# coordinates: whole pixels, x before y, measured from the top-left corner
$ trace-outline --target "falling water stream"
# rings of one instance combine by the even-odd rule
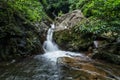
[[[102,80],[104,79],[97,79],[96,77],[93,79],[92,78],[96,75],[98,75],[99,78],[102,73],[103,72],[107,73],[107,75],[103,76],[107,78],[105,80],[120,80],[120,74],[119,72],[120,68],[119,66],[111,65],[107,66],[106,64],[98,63],[92,60],[84,55],[80,53],[78,53],[67,51],[63,51],[59,49],[57,44],[53,41],[53,34],[55,26],[56,25],[52,24],[48,31],[46,40],[43,45],[43,50],[44,48],[45,53],[41,55],[36,55],[34,58],[32,57],[25,59],[21,62],[15,63],[4,63],[0,64],[0,80]],[[59,64],[57,59],[63,57],[67,57],[71,59],[72,58],[77,58],[75,57],[82,59],[82,62],[76,63],[75,64],[73,63],[74,66],[83,64],[81,65],[83,66],[78,67],[80,66],[74,67],[69,67],[72,65],[65,65],[64,67]],[[91,73],[94,76],[92,77],[86,78],[83,76],[90,76]],[[99,72],[101,73],[96,73]]]
[[[51,80],[74,80],[72,75],[71,77],[69,73],[67,73],[66,72],[68,71],[69,72],[69,69],[67,71],[67,69],[63,70],[62,74],[59,68],[61,67],[57,67],[59,66],[55,63],[57,63],[57,59],[61,57],[68,57],[72,58],[77,56],[78,57],[85,61],[87,61],[91,62],[91,59],[80,53],[73,52],[67,51],[63,51],[59,49],[57,44],[53,41],[53,34],[55,26],[53,23],[51,26],[51,28],[49,28],[47,35],[47,40],[44,42],[43,47],[43,48],[45,52],[46,53],[41,56],[36,56],[37,59],[41,59],[41,57],[43,57],[47,63],[48,64],[49,62],[52,66],[51,70],[52,69],[54,69],[50,72],[54,71],[52,72],[55,73],[55,74],[51,76],[48,80],[50,79]],[[114,75],[110,72],[106,70],[103,69],[105,68],[101,69],[102,70],[106,71],[108,73],[114,77],[114,78],[119,80],[120,78]],[[95,73],[94,71],[93,74]]]
[[[36,56],[35,58],[40,60],[43,59],[44,59],[44,62],[46,62],[46,66],[49,66],[49,64],[51,68],[49,69],[51,69],[50,73],[55,73],[52,75],[48,74],[50,75],[48,80],[64,80],[62,79],[66,80],[67,79],[67,75],[65,79],[63,78],[66,76],[62,75],[61,76],[61,71],[57,68],[59,68],[57,64],[55,63],[57,63],[57,59],[60,57],[69,57],[78,56],[82,58],[86,58],[86,59],[89,57],[85,57],[83,54],[67,51],[63,51],[59,49],[57,44],[53,41],[53,34],[55,26],[53,23],[51,26],[51,29],[50,27],[47,34],[47,38],[45,39],[48,39],[44,42],[43,47],[43,48],[45,52],[45,54]],[[73,78],[69,79],[69,80],[73,80],[71,79]]]
[[[59,50],[57,44],[54,43],[52,37],[53,37],[53,33],[55,26],[53,23],[51,26],[51,28],[49,28],[47,35],[47,40],[45,42],[44,41],[43,48],[46,53],[49,52],[58,51]]]
[[[51,26],[51,28],[49,28],[47,35],[47,40],[44,42],[43,47],[43,48],[46,53],[43,55],[41,55],[45,57],[45,58],[50,60],[56,62],[56,61],[58,57],[68,57],[75,56],[79,56],[83,57],[83,55],[79,53],[80,54],[76,53],[67,51],[63,51],[59,49],[57,44],[53,41],[53,34],[55,26],[53,23]]]

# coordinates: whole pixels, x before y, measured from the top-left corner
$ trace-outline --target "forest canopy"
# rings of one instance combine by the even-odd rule
[[[77,31],[88,32],[92,32],[96,34],[100,34],[105,33],[105,34],[109,32],[112,34],[110,36],[118,37],[120,33],[120,22],[119,24],[120,20],[120,0],[40,0],[40,1],[43,6],[45,11],[51,18],[56,18],[54,17],[59,16],[61,15],[77,9],[81,10],[85,16],[88,20],[84,20],[81,25],[81,22],[76,29]],[[87,25],[86,23],[89,21],[89,22]]]
[[[41,6],[40,2],[37,1],[39,0],[11,0],[13,1],[9,0],[8,3],[14,10],[18,10],[19,11],[27,18],[32,21],[39,21],[43,18],[41,17],[44,17],[44,12],[42,11],[43,9],[42,4]]]
[[[82,10],[83,14],[89,19],[87,20],[86,19],[83,23],[82,21],[82,24],[78,25],[78,28],[76,29],[79,29],[83,31],[83,32],[87,31],[85,32],[91,32],[99,34],[107,33],[110,32],[111,34],[111,36],[118,37],[120,37],[119,34],[120,36],[120,0],[75,0],[75,2],[72,2],[71,6],[70,4],[70,9],[71,11],[75,9],[79,9]],[[87,24],[88,20],[90,22]]]

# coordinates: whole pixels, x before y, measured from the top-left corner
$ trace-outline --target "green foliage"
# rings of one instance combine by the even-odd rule
[[[77,9],[81,9],[84,14],[88,19],[85,20],[78,25],[75,30],[76,32],[76,30],[79,31],[86,32],[84,33],[90,32],[101,35],[101,34],[105,33],[109,33],[110,31],[111,35],[112,36],[119,37],[120,31],[120,13],[119,15],[120,11],[120,0],[74,0],[76,1],[71,3],[74,3],[70,6],[71,10]]]
[[[92,1],[87,4],[86,4],[82,7],[83,11],[83,12],[87,17],[94,16],[99,18],[103,20],[109,21],[118,19],[119,17],[120,19],[120,14],[118,14],[120,11],[119,12],[120,6],[120,0],[105,0],[107,1],[103,0],[92,0]]]
[[[15,0],[11,0],[7,1],[0,1],[0,60],[6,60],[14,58],[17,58],[21,56],[26,56],[31,54],[32,53],[37,53],[41,51],[41,43],[39,39],[40,39],[39,31],[39,27],[35,25],[36,21],[40,26],[40,21],[45,18],[43,17],[46,16],[42,11],[42,7],[38,1],[28,0],[30,1],[21,0],[13,1]],[[35,4],[32,4],[33,3]]]
[[[43,11],[42,12],[43,9],[41,4],[39,4],[41,3],[37,1],[39,0],[11,0],[13,1],[9,0],[8,3],[14,10],[18,10],[24,15],[25,15],[26,18],[32,21],[40,21],[45,15]]]
[[[77,9],[82,9],[83,6],[88,4],[88,2],[92,1],[90,0],[69,0],[70,4],[71,2],[70,9],[71,11]]]
[[[88,18],[90,19],[85,19],[81,22],[75,27],[74,28],[75,33],[78,33],[79,35],[80,32],[84,34],[91,33],[93,33],[95,36],[95,34],[100,36],[101,35],[102,35],[108,32],[111,32],[111,28],[108,27],[107,23],[98,19],[94,18]]]
[[[93,40],[91,39],[92,35],[90,34],[85,34],[84,32],[84,34],[80,32],[76,32],[72,29],[68,29],[70,30],[65,30],[56,32],[54,36],[54,38],[59,46],[61,46],[62,49],[73,51],[87,51],[89,46],[91,46]]]
[[[62,11],[63,14],[69,12],[69,8],[70,4],[68,0],[40,0],[40,1],[42,4],[45,10],[46,14],[49,14],[47,15],[54,19],[55,17],[59,15],[59,13],[61,13]]]

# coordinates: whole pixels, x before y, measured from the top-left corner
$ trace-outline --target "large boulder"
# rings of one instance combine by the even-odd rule
[[[73,11],[68,13],[63,15],[63,16],[56,18],[56,24],[55,22],[56,26],[56,30],[55,28],[56,31],[54,35],[54,38],[56,42],[60,47],[61,48],[65,50],[74,51],[87,51],[89,47],[93,44],[93,41],[88,38],[89,36],[91,39],[92,35],[91,33],[86,34],[80,33],[76,33],[74,29],[75,26],[79,24],[82,20],[86,19],[80,10],[75,10]],[[84,38],[85,37],[87,38]]]
[[[68,29],[78,24],[81,20],[85,18],[81,11],[79,10],[74,10],[74,11],[67,13],[61,16],[56,18],[56,23],[55,21],[56,27],[57,32],[59,30],[61,30]]]
[[[116,76],[119,76],[120,74],[117,74],[120,72],[116,70],[115,72],[117,73],[114,73],[114,70],[111,69],[111,72],[107,72],[109,71],[105,70],[107,67],[108,70],[108,67],[106,65],[106,64],[95,63],[88,60],[87,61],[84,59],[79,58],[81,57],[77,58],[79,57],[75,58],[76,57],[72,58],[74,57],[70,58],[72,57],[61,57],[57,59],[57,62],[61,70],[60,70],[63,75],[61,78],[63,80],[70,80],[68,79],[73,80],[118,80]],[[115,68],[115,65],[114,66]],[[119,68],[118,69],[119,71]]]
[[[76,51],[78,52],[79,50],[79,52],[88,51],[89,48],[94,46],[93,43],[93,39],[90,38],[92,38],[92,34],[90,33],[86,34],[82,33],[77,33],[72,29],[66,29],[64,30],[55,32],[54,37],[54,39],[61,49],[66,50],[73,51],[77,52]]]

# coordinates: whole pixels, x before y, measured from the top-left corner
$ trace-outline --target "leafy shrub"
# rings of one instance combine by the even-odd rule
[[[24,15],[25,15],[26,18],[32,21],[40,21],[44,16],[45,18],[45,13],[44,15],[42,4],[41,6],[40,2],[37,1],[39,0],[11,0],[13,1],[9,0],[8,3],[14,10],[18,10]]]
[[[69,12],[69,8],[70,4],[68,0],[40,0],[40,1],[42,4],[46,13],[46,15],[47,13],[49,17],[50,16],[53,20],[57,15],[58,17],[59,13],[64,13],[62,14]]]
[[[37,53],[41,51],[41,43],[39,39],[40,39],[39,31],[39,27],[34,25],[34,23],[38,22],[36,23],[40,24],[38,23],[43,19],[45,15],[43,11],[42,13],[42,7],[38,1],[37,0],[35,1],[31,0],[27,1],[23,0],[16,0],[18,1],[13,0],[10,0],[6,1],[0,1],[0,33],[0,60],[6,60],[14,58],[17,58],[21,56],[26,56],[31,54],[32,53]],[[33,3],[35,4],[32,4]]]
[[[79,30],[81,30],[83,32],[91,32],[96,34],[107,33],[111,33],[111,36],[115,37],[119,37],[120,31],[120,13],[119,15],[120,11],[120,0],[74,0],[76,1],[72,3],[75,3],[71,5],[71,9],[81,9],[84,14],[88,19],[89,20],[83,20],[85,21],[81,22],[82,24],[77,25],[80,27],[76,27],[77,32]],[[75,7],[72,7],[73,6]]]

